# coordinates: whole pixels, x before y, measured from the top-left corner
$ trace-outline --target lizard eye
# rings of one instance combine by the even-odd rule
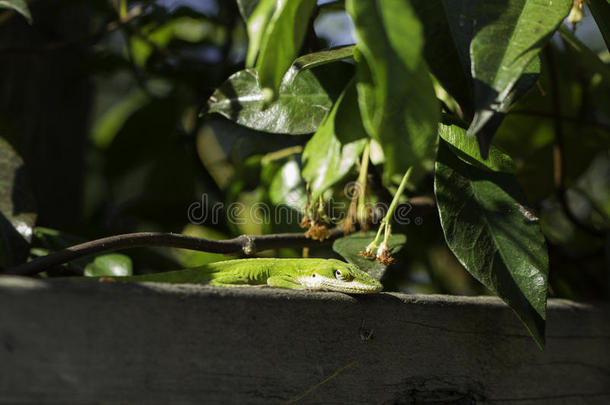
[[[342,272],[340,272],[342,271],[337,269],[336,271],[335,269],[335,277],[340,280],[343,280],[344,278],[344,276]]]

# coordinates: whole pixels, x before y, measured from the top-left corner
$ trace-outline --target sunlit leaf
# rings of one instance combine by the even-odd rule
[[[276,0],[260,0],[255,4],[251,4],[254,2],[240,2],[239,5],[243,14],[247,14],[246,24],[247,28],[249,41],[246,59],[246,67],[254,67],[263,39],[265,35],[267,26],[275,10],[276,4]]]
[[[311,189],[312,199],[316,200],[321,193],[342,179],[357,163],[368,140],[368,137],[359,118],[359,113],[355,83],[353,81],[346,89],[343,95],[338,99],[330,113],[319,127],[317,131],[305,147],[303,154],[304,167],[303,176],[310,185]]]
[[[532,59],[538,54],[567,15],[572,5],[572,0],[541,1],[537,0],[518,0],[490,2],[481,0],[474,5],[470,2],[459,2],[461,10],[455,10],[462,24],[471,26],[474,33],[470,47],[471,69],[474,80],[475,108],[475,115],[468,131],[470,135],[477,134],[494,115]]]
[[[572,6],[572,0],[545,1],[530,0],[413,0],[414,8],[423,22],[426,40],[425,55],[431,70],[447,91],[458,101],[465,119],[474,118],[468,132],[472,135],[484,131],[481,137],[481,153],[485,156],[492,137],[509,105],[535,82],[535,75],[531,75],[517,85],[523,73],[538,73],[531,62],[548,41]],[[489,120],[495,121],[488,125]]]
[[[32,19],[31,14],[29,8],[27,4],[24,0],[0,0],[0,9],[10,9],[15,11],[23,16],[28,22],[28,23],[32,24]]]
[[[133,273],[133,267],[131,259],[127,256],[122,254],[113,253],[98,256],[90,263],[85,268],[84,275],[88,277],[101,277],[105,276],[109,277],[118,276],[131,276]]]
[[[422,55],[423,41],[422,27],[407,1],[393,0],[382,3],[365,1],[347,0],[346,8],[354,21],[358,38],[357,49],[361,52],[363,57],[356,56],[359,72],[357,85],[358,89],[360,109],[364,126],[370,136],[378,140],[385,154],[384,179],[387,184],[395,173],[404,173],[408,167],[421,165],[425,160],[432,157],[436,139],[439,110],[432,83]]]
[[[265,29],[256,63],[256,69],[258,73],[261,88],[271,90],[276,98],[283,77],[298,54],[303,42],[309,23],[309,19],[316,5],[316,0],[292,0],[290,1],[275,2],[275,10]],[[258,7],[264,6],[265,0],[263,0]],[[254,13],[259,12],[257,7]]]
[[[439,126],[439,134],[441,138],[451,145],[458,156],[463,159],[474,165],[495,171],[510,173],[514,173],[516,169],[515,164],[509,156],[496,147],[492,145],[487,160],[482,157],[480,153],[478,144],[475,138],[466,136],[466,130],[455,125],[450,126],[441,124]]]
[[[213,93],[208,102],[208,113],[219,113],[241,125],[261,131],[288,134],[303,134],[315,132],[322,119],[331,108],[333,101],[340,93],[343,87],[352,76],[352,69],[348,64],[342,63],[330,65],[300,72],[296,77],[289,76],[280,88],[277,100],[267,105],[255,71],[251,70],[243,70],[234,74]]]
[[[305,186],[300,173],[300,166],[295,157],[289,158],[273,176],[269,189],[269,196],[272,203],[277,206],[284,206],[297,211],[303,211],[306,203]],[[278,221],[284,218],[277,218]]]
[[[509,174],[478,169],[455,157],[445,142],[441,140],[435,170],[435,192],[442,228],[449,247],[468,272],[507,303],[523,322],[539,345],[544,346],[547,288],[548,258],[544,238],[541,231],[538,219],[526,205],[524,198],[514,178]]]

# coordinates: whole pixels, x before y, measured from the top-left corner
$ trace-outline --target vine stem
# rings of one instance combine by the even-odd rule
[[[410,167],[405,173],[397,190],[393,197],[392,201],[386,214],[382,220],[379,227],[377,234],[374,240],[367,247],[367,251],[371,251],[373,249],[377,247],[381,234],[385,229],[384,240],[384,244],[388,245],[387,242],[391,233],[391,221],[393,216],[400,197],[402,194],[411,175],[412,171],[412,167]]]
[[[302,233],[271,234],[258,236],[244,235],[229,240],[216,240],[194,237],[180,234],[147,232],[116,235],[79,244],[47,255],[9,269],[3,274],[22,275],[33,275],[55,266],[74,260],[106,252],[128,248],[151,246],[159,246],[170,247],[215,253],[251,256],[261,251],[282,248],[292,248],[321,246],[344,235],[342,227],[331,230],[329,238],[322,242],[308,238]]]

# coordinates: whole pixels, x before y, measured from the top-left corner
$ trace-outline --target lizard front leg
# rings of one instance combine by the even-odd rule
[[[271,287],[277,288],[298,289],[304,289],[306,288],[292,277],[284,275],[278,275],[276,276],[272,276],[267,279],[267,285]]]

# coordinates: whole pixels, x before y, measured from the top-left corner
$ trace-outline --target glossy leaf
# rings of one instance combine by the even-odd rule
[[[540,56],[536,56],[528,65],[521,76],[511,90],[501,102],[495,108],[494,114],[479,130],[476,135],[480,154],[483,159],[487,159],[492,146],[491,141],[513,104],[532,89],[539,77],[541,66]]]
[[[610,49],[610,0],[590,0],[588,3],[589,8],[594,19],[603,37],[605,42],[608,49]]]
[[[0,9],[10,9],[15,11],[23,16],[28,22],[28,23],[32,24],[32,19],[31,14],[29,8],[27,4],[24,0],[0,0]]]
[[[109,277],[118,276],[116,277],[125,276],[131,276],[133,273],[133,268],[131,259],[127,255],[112,253],[114,254],[107,254],[98,256],[90,263],[85,267],[84,274],[87,277],[100,277],[105,276]]]
[[[296,59],[284,77],[283,82],[287,84],[292,82],[297,76],[301,72],[323,65],[353,57],[355,46],[351,45],[304,55]]]
[[[486,1],[480,0],[476,7],[472,7],[471,2],[461,2],[464,7],[459,15],[464,17],[462,24],[471,25],[475,32],[470,46],[471,70],[474,79],[475,115],[468,131],[470,135],[475,134],[491,119],[530,62],[546,44],[568,13],[572,4],[571,0],[542,1],[536,0]]]
[[[484,159],[480,153],[478,144],[475,138],[466,136],[466,130],[455,125],[450,126],[441,124],[439,126],[439,134],[441,138],[453,147],[457,155],[462,159],[478,167],[495,171],[510,173],[515,173],[516,167],[510,156],[503,152],[495,146],[491,146],[488,158]]]
[[[445,88],[459,103],[465,119],[474,119],[469,129],[471,135],[484,131],[482,150],[483,157],[494,133],[502,119],[508,105],[506,99],[514,89],[517,82],[539,52],[543,48],[568,12],[572,4],[571,0],[546,1],[530,0],[413,0],[414,8],[423,22],[426,41],[425,54],[431,70]],[[524,93],[513,93],[511,103]],[[525,80],[521,85],[531,86]],[[486,126],[494,118],[496,122]]]
[[[404,173],[408,167],[421,165],[425,159],[432,157],[436,138],[439,108],[429,74],[422,56],[423,40],[421,25],[407,1],[393,0],[382,3],[365,1],[347,0],[346,8],[354,21],[358,38],[357,48],[362,55],[355,54],[359,72],[357,88],[363,124],[370,136],[379,141],[385,155],[384,180],[387,184],[395,173]]]
[[[213,93],[208,102],[208,113],[219,113],[241,125],[261,131],[288,134],[303,134],[315,132],[319,124],[332,106],[333,102],[352,75],[351,68],[348,64],[341,63],[328,65],[318,68],[313,71],[305,70],[294,77],[289,77],[289,81],[283,83],[278,94],[278,99],[266,106],[263,93],[254,70],[243,70],[234,74]]]
[[[468,272],[507,303],[521,319],[539,345],[544,346],[545,317],[547,289],[548,258],[545,243],[537,217],[526,207],[523,196],[514,178],[508,174],[479,169],[466,163],[455,156],[445,142],[441,140],[435,170],[435,191],[442,229],[449,247]]]
[[[358,108],[356,85],[353,81],[346,89],[343,95],[338,99],[330,113],[319,127],[317,131],[307,144],[303,152],[303,159],[304,163],[303,176],[310,185],[312,199],[316,200],[321,193],[342,179],[359,161],[364,147],[368,141],[368,137],[359,118],[360,114]]]
[[[254,67],[264,37],[266,33],[267,26],[275,10],[276,4],[276,0],[260,0],[254,8],[252,2],[241,4],[240,2],[240,9],[242,13],[249,12],[246,22],[249,40],[248,49],[246,59],[246,67]]]
[[[271,90],[276,98],[284,75],[288,70],[298,54],[303,42],[309,23],[309,19],[316,5],[316,0],[293,0],[289,1],[275,1],[275,10],[265,29],[256,63],[256,67],[259,77],[261,88]],[[258,12],[259,7],[265,5],[267,0],[262,0],[254,13]]]
[[[370,274],[378,280],[382,278],[385,272],[387,266],[373,259],[363,257],[360,252],[364,251],[367,245],[375,238],[376,232],[369,232],[367,233],[357,233],[336,240],[333,244],[333,250],[344,258],[348,262],[354,264],[364,271]],[[406,242],[406,236],[401,234],[392,234],[388,240],[390,253],[393,256],[401,249]]]
[[[3,137],[8,128],[3,127],[0,122],[0,268],[6,268],[24,262],[28,255],[33,226],[36,220],[35,203],[23,160],[12,144]]]

